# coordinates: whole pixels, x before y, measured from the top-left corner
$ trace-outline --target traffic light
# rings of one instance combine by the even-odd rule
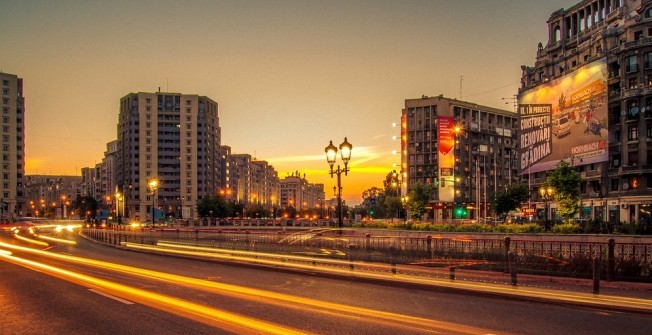
[[[467,217],[468,213],[468,210],[459,203],[458,203],[455,208],[454,213],[457,218],[463,218]]]
[[[439,178],[435,178],[435,187],[438,187],[439,185]]]

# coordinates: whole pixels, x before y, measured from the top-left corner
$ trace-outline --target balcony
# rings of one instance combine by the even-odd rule
[[[631,88],[629,89],[625,89],[624,88],[622,97],[624,98],[628,98],[641,95],[642,89],[640,88]]]

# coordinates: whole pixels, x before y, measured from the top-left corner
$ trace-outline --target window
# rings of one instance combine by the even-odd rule
[[[638,126],[630,126],[628,129],[628,141],[637,141],[638,139]]]
[[[631,166],[638,166],[639,160],[638,151],[630,151],[632,152],[628,152],[628,165]]]
[[[637,66],[637,62],[636,55],[631,55],[633,56],[629,56],[627,60],[627,64],[626,71],[629,72],[634,72],[638,70]]]
[[[628,88],[631,89],[635,89],[637,85],[637,78],[630,78],[628,82]]]

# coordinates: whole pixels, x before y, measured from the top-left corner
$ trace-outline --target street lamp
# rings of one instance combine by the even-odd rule
[[[549,206],[549,202],[553,197],[555,190],[552,186],[546,186],[542,185],[539,189],[539,194],[541,195],[545,202],[544,214],[546,220],[550,220]]]
[[[343,225],[342,203],[341,194],[342,189],[341,184],[341,173],[348,175],[349,170],[348,167],[348,163],[351,157],[352,146],[345,136],[344,142],[340,144],[339,148],[340,150],[342,162],[345,164],[343,170],[338,163],[337,170],[333,169],[336,159],[338,148],[334,146],[332,140],[331,140],[329,144],[325,149],[327,161],[330,166],[330,175],[332,179],[335,174],[337,175],[337,190],[338,212],[338,225],[341,229]]]
[[[409,198],[407,195],[401,198],[401,202],[402,202],[405,213],[404,218],[404,224],[406,229],[407,227],[407,208],[409,200]]]
[[[122,194],[118,192],[115,194],[116,200],[116,213],[118,221],[118,225],[121,225],[122,223],[121,215],[120,210],[120,203],[122,200]]]
[[[154,226],[155,206],[156,191],[159,185],[159,180],[155,178],[149,181],[148,184],[150,191],[152,194],[152,215],[151,219],[152,227]]]

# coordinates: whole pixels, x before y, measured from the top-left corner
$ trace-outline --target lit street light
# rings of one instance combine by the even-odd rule
[[[338,148],[334,146],[332,140],[331,140],[329,145],[325,149],[326,157],[330,167],[330,175],[332,179],[335,174],[337,175],[337,190],[338,212],[338,225],[341,229],[343,225],[342,203],[341,194],[342,189],[341,184],[341,173],[348,175],[349,170],[348,165],[351,156],[352,146],[345,136],[344,142],[340,144],[339,148],[340,150],[342,162],[345,164],[343,170],[338,163],[337,170],[333,170],[333,168],[337,157]]]
[[[148,184],[150,191],[152,194],[152,215],[151,219],[152,227],[154,226],[155,206],[156,191],[159,185],[159,180],[155,178],[150,180]]]
[[[542,197],[545,202],[545,206],[544,210],[545,220],[547,221],[551,219],[550,217],[550,213],[549,202],[553,197],[555,190],[552,186],[546,186],[542,185],[539,189],[539,193]],[[547,228],[547,223],[546,225],[546,230]]]

